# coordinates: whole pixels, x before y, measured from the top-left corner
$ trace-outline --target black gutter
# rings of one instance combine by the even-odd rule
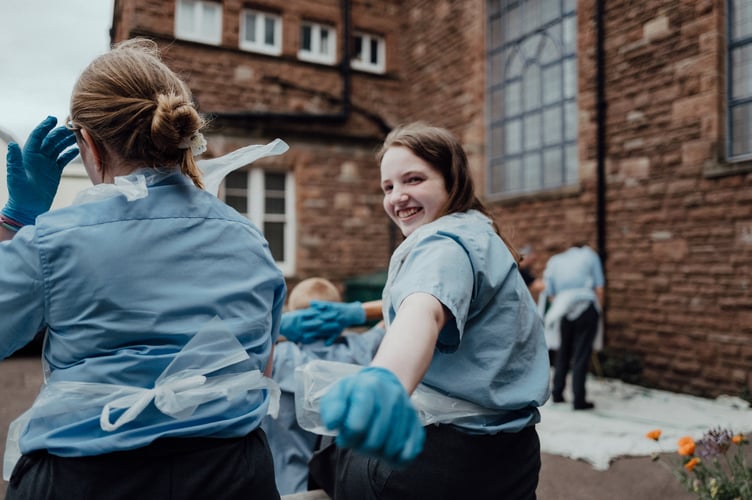
[[[604,20],[605,0],[596,0],[596,17],[595,22],[596,30],[596,131],[597,181],[597,214],[596,227],[598,252],[604,265],[604,273],[607,256],[606,241],[606,179],[605,166],[607,150],[606,141],[606,118],[607,104],[605,96],[605,79]]]

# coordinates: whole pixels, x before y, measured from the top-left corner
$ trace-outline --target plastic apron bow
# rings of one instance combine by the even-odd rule
[[[20,457],[19,439],[30,419],[64,415],[70,412],[100,407],[100,426],[104,431],[111,432],[133,421],[152,403],[163,414],[176,419],[184,419],[190,417],[199,405],[222,398],[235,399],[252,390],[268,390],[270,395],[267,413],[276,418],[279,408],[280,389],[276,382],[264,376],[259,370],[232,372],[229,368],[248,359],[249,355],[237,339],[224,325],[220,319],[216,318],[202,327],[181,350],[150,388],[98,383],[60,381],[44,384],[32,407],[10,424],[4,459],[3,477],[8,481],[15,464]],[[112,413],[117,410],[124,410],[116,420],[112,422]]]

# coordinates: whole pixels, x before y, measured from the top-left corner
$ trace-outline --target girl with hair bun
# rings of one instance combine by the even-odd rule
[[[0,231],[0,360],[29,342],[39,330],[47,330],[42,356],[46,379],[35,402],[9,429],[4,475],[9,482],[6,499],[122,499],[147,498],[278,499],[271,454],[260,424],[265,415],[276,411],[280,389],[268,378],[285,295],[285,283],[258,228],[203,188],[201,173],[194,157],[206,148],[201,131],[205,121],[196,110],[188,87],[161,61],[155,42],[137,39],[124,42],[94,60],[82,73],[72,92],[68,122],[59,128],[54,117],[47,118],[32,133],[23,149],[11,143],[8,154],[8,202],[1,212]],[[72,206],[48,212],[64,166],[79,153],[94,186],[80,193]]]

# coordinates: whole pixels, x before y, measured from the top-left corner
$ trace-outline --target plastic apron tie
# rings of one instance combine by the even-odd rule
[[[295,402],[297,423],[305,430],[321,435],[336,435],[336,431],[327,429],[320,420],[320,400],[339,379],[362,370],[364,366],[347,363],[324,360],[314,360],[295,368]],[[499,411],[483,407],[469,401],[447,395],[421,383],[416,388],[411,395],[410,400],[423,426],[434,424],[452,424],[467,418],[488,416],[492,417],[498,415]]]
[[[219,187],[226,176],[233,171],[246,166],[261,158],[283,154],[290,148],[282,139],[278,138],[265,145],[252,145],[246,146],[220,157],[211,159],[197,161],[197,165],[202,174],[202,178],[206,191],[218,195]]]
[[[197,165],[202,174],[202,178],[206,191],[216,196],[225,177],[232,171],[245,167],[259,159],[282,154],[289,150],[289,146],[278,138],[265,145],[250,145],[243,147],[217,158],[196,161]],[[135,171],[128,175],[115,177],[112,183],[103,183],[85,189],[78,193],[74,199],[73,204],[78,204],[101,200],[121,195],[126,197],[129,202],[149,196],[147,187],[170,175],[174,174],[176,170],[153,169],[143,168]]]
[[[213,374],[249,359],[248,354],[235,336],[227,329],[219,318],[214,318],[202,327],[181,350],[155,382],[153,388],[147,388],[113,384],[62,381],[43,384],[41,391],[31,408],[10,424],[4,459],[3,478],[9,481],[14,465],[21,456],[19,440],[31,419],[63,415],[68,413],[91,408],[100,408],[100,427],[108,433],[136,420],[152,401],[159,411],[174,419],[188,419],[201,404],[223,398],[234,399],[254,390],[269,390],[269,400],[267,413],[276,419],[279,409],[280,388],[277,383],[266,377],[258,370],[246,370],[234,373]],[[115,421],[111,421],[112,411],[121,409],[125,410]]]

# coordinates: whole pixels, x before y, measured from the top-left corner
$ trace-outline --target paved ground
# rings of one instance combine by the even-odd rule
[[[676,481],[669,470],[657,463],[651,462],[649,457],[618,459],[605,471],[597,471],[590,464],[553,455],[543,454],[538,495],[539,500],[689,500],[695,497],[685,492]],[[0,362],[0,451],[4,451],[8,423],[30,406],[42,381],[41,367],[37,357],[15,357]],[[0,500],[4,500],[7,483],[0,480]]]

